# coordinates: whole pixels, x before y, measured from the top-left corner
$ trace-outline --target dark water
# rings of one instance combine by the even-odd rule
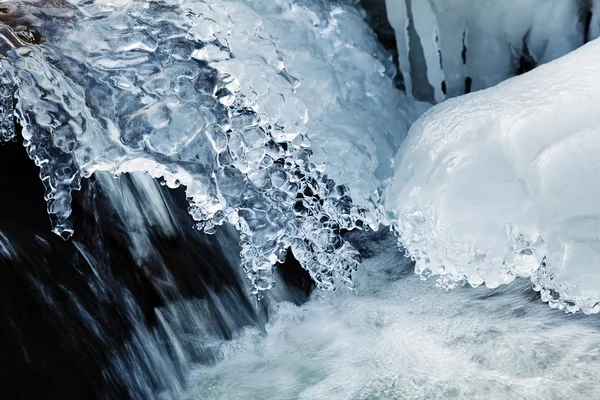
[[[184,312],[176,316],[168,305],[197,300],[204,302],[201,310],[186,309],[200,315],[214,337],[228,339],[243,326],[261,327],[266,320],[265,306],[248,295],[249,290],[237,264],[237,236],[233,230],[225,228],[210,237],[193,229],[186,210],[184,192],[159,189],[176,231],[167,234],[152,221],[146,221],[147,238],[152,248],[151,255],[141,260],[132,249],[133,232],[129,232],[99,183],[93,179],[75,195],[75,213],[76,234],[73,240],[65,241],[51,233],[37,167],[29,160],[23,147],[16,142],[0,146],[0,240],[11,254],[0,255],[0,370],[3,397],[18,399],[47,398],[65,399],[132,398],[151,398],[159,393],[177,393],[175,386],[184,384],[187,363],[212,363],[218,358],[218,353],[202,347],[202,337],[184,340],[199,327],[187,326]],[[295,261],[289,257],[290,262],[278,269],[291,289],[287,294],[297,303],[304,301],[312,285]],[[124,189],[130,188],[138,207],[143,207],[147,199],[133,189],[131,177],[123,175],[117,183]],[[173,347],[173,331],[185,356],[185,363]],[[166,309],[160,316],[164,321],[157,321],[157,308]]]

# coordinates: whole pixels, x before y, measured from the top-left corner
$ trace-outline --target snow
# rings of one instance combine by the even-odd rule
[[[600,41],[595,41],[559,59],[489,89],[446,101],[433,108],[414,124],[396,157],[394,178],[385,195],[385,206],[392,216],[402,244],[417,261],[415,270],[424,276],[439,275],[441,284],[450,287],[464,280],[475,286],[484,283],[490,287],[510,282],[518,276],[531,276],[535,287],[552,306],[593,313],[600,311],[600,203],[600,114],[596,111],[600,98]]]

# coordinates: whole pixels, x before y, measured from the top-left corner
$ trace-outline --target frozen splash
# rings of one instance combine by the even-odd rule
[[[173,188],[184,185],[191,215],[203,232],[212,233],[217,225],[229,221],[241,231],[242,263],[256,293],[273,286],[273,264],[282,260],[288,247],[321,288],[332,289],[337,281],[352,287],[351,274],[360,261],[357,251],[340,237],[340,230],[376,228],[383,219],[379,199],[385,181],[391,176],[393,156],[411,122],[425,107],[409,101],[392,86],[392,67],[355,8],[341,4],[335,7],[322,2],[260,1],[70,1],[70,16],[57,31],[46,28],[47,42],[40,46],[17,46],[1,61],[4,98],[16,89],[16,113],[28,153],[40,169],[54,231],[66,239],[74,233],[71,217],[71,191],[79,189],[82,180],[101,170],[116,174],[144,171]],[[12,139],[11,118],[4,118],[2,139]]]

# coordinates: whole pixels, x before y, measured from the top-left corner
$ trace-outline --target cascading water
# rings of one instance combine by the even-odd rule
[[[272,265],[282,260],[288,247],[321,288],[332,288],[336,279],[351,287],[351,273],[358,265],[358,254],[339,235],[341,229],[349,230],[366,226],[376,229],[382,220],[379,200],[382,181],[391,175],[391,160],[418,108],[392,89],[391,77],[386,76],[385,57],[372,38],[359,47],[333,46],[344,28],[348,33],[356,29],[356,11],[337,8],[323,17],[290,3],[253,5],[261,13],[274,16],[266,27],[253,9],[239,2],[127,2],[121,6],[83,3],[74,6],[69,25],[43,47],[17,47],[2,63],[8,82],[18,80],[16,109],[30,157],[40,166],[54,232],[66,238],[72,236],[71,192],[96,171],[109,171],[114,174],[141,171],[164,180],[169,187],[185,186],[191,214],[200,229],[209,234],[225,220],[237,226],[241,233],[242,260],[256,293],[273,286]],[[286,69],[284,53],[297,49],[299,34],[313,34],[314,54],[293,51],[291,58],[299,67]],[[270,33],[295,26],[298,31],[289,42],[276,44]],[[354,169],[330,160],[328,153],[334,150],[355,161]],[[293,76],[297,68],[308,81],[299,88],[301,81]],[[353,85],[345,85],[337,79],[352,76]],[[315,95],[321,96],[319,103],[309,103]],[[80,34],[86,34],[91,40],[81,41]],[[313,84],[311,74],[319,77]]]
[[[0,196],[6,215],[0,215],[0,259],[6,279],[0,293],[7,356],[5,376],[17,398],[38,398],[49,392],[61,398],[266,399],[598,398],[600,388],[590,376],[597,370],[598,321],[590,316],[557,314],[539,302],[528,278],[551,306],[590,314],[600,311],[595,273],[596,192],[585,185],[595,182],[593,101],[595,84],[586,84],[596,69],[595,43],[497,87],[431,107],[415,99],[434,102],[488,87],[564,55],[597,36],[596,2],[533,1],[503,5],[471,0],[387,0],[387,12],[398,42],[392,44],[390,28],[381,22],[384,1],[363,1],[369,16],[353,0],[69,0],[43,3],[33,0],[0,1],[0,142]],[[39,331],[48,331],[55,346],[45,350]],[[44,189],[28,180],[36,164]],[[554,178],[570,191],[570,198],[548,184]],[[43,198],[51,220],[47,228],[39,211]],[[577,148],[587,148],[578,164],[569,160]],[[558,22],[560,29],[545,27],[543,15]],[[51,379],[53,368],[74,372]],[[411,257],[397,250],[394,232]],[[578,105],[577,112],[563,112],[568,104]],[[365,21],[376,29],[384,49]]]

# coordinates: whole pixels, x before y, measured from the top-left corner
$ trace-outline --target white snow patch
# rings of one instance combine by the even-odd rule
[[[433,108],[413,125],[396,158],[394,178],[385,195],[386,209],[395,214],[396,224],[402,243],[417,260],[416,269],[418,273],[444,276],[442,284],[449,286],[466,279],[473,285],[485,284],[491,287],[510,282],[517,276],[531,276],[537,290],[542,290],[543,299],[558,307],[594,313],[600,311],[597,300],[600,296],[600,116],[598,110],[600,87],[600,41],[595,41],[566,56],[490,89],[447,101]]]

